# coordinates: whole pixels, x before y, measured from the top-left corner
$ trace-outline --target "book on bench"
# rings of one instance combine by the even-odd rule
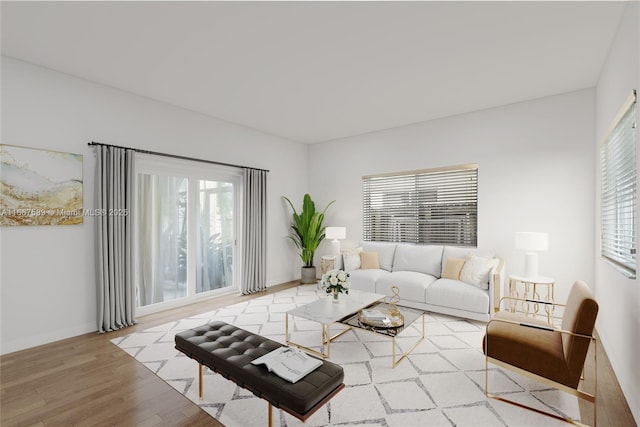
[[[299,349],[283,346],[264,355],[258,358],[254,359],[251,363],[255,365],[264,364],[269,371],[292,383],[296,382],[317,368],[322,365],[322,361],[310,356]]]

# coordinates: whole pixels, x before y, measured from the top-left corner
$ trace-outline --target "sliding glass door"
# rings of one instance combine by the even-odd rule
[[[189,164],[187,168],[181,161],[142,156],[136,160],[136,267],[137,289],[137,316],[193,302],[199,297],[210,296],[236,289],[236,276],[234,268],[238,251],[236,245],[239,187],[241,182],[239,173],[215,167]]]
[[[180,177],[145,174],[139,174],[137,180],[138,210],[137,224],[138,238],[137,252],[138,306],[145,306],[187,297],[187,178]]]
[[[233,182],[198,180],[198,206],[196,251],[197,255],[196,266],[196,292],[200,293],[218,289],[228,288],[233,285],[234,222],[234,187]]]

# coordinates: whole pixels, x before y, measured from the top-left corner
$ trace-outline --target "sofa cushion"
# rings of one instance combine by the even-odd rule
[[[448,258],[445,263],[442,274],[442,278],[459,280],[461,271],[465,263],[465,259],[457,258]]]
[[[443,246],[433,245],[417,245],[397,244],[393,266],[393,271],[411,271],[429,274],[436,277],[440,277],[442,269],[441,262],[443,250]]]
[[[377,279],[385,275],[391,274],[388,271],[380,269],[370,269],[364,270],[360,269],[356,269],[349,273],[350,275],[350,288],[370,292],[375,292],[375,284]]]
[[[360,252],[361,264],[361,269],[365,270],[366,269],[380,269],[379,261],[377,252]]]
[[[407,300],[422,303],[426,303],[425,294],[426,291],[438,278],[427,274],[409,271],[396,271],[381,277],[376,281],[375,292],[389,296],[393,296],[392,286],[398,286],[400,293],[401,300]]]
[[[458,280],[446,279],[440,279],[430,285],[426,290],[426,303],[434,305],[479,313],[489,313],[489,296],[488,292],[477,287]]]
[[[375,242],[360,242],[364,252],[377,252],[380,266],[381,269],[388,271],[392,271],[392,269],[396,247],[396,244],[391,243]]]

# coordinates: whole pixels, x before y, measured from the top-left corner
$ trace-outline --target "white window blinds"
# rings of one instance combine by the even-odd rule
[[[614,122],[612,129],[603,142],[600,149],[601,165],[601,255],[629,275],[635,277],[636,271],[636,209],[637,201],[636,134],[637,110],[635,92],[625,104]]]
[[[363,237],[365,241],[404,242],[423,244],[441,244],[477,246],[477,214],[478,168],[477,163],[461,166],[363,177]]]

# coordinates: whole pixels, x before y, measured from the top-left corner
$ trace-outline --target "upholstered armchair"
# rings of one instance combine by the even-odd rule
[[[583,281],[577,281],[573,284],[566,305],[506,297],[502,300],[512,300],[510,306],[515,307],[517,303],[544,304],[550,309],[554,306],[565,307],[559,328],[543,320],[516,312],[502,311],[495,313],[492,319],[487,325],[483,346],[486,357],[485,378],[485,392],[487,396],[538,412],[549,416],[576,424],[574,421],[515,402],[489,393],[488,364],[490,363],[518,373],[591,402],[594,409],[594,427],[596,423],[596,401],[597,375],[596,342],[593,332],[598,310],[598,306],[589,287]],[[579,388],[587,353],[591,342],[594,342],[594,394],[587,393]]]

